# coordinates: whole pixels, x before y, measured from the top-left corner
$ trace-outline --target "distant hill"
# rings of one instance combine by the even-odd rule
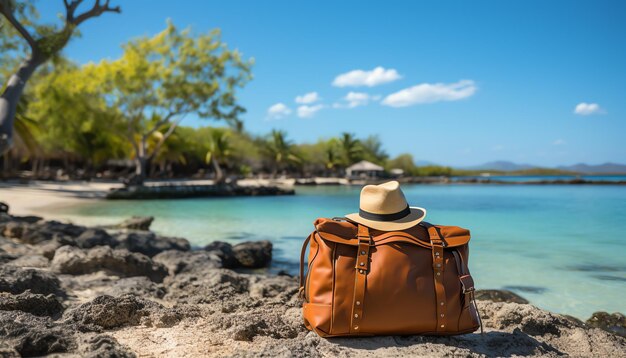
[[[530,169],[537,168],[538,166],[527,164],[519,164],[508,161],[495,161],[489,162],[480,165],[465,167],[461,169],[474,170],[485,170],[506,171],[517,171]]]
[[[626,164],[621,164],[608,162],[603,164],[593,165],[582,163],[566,166],[548,167],[544,167],[528,164],[520,164],[508,161],[494,161],[479,165],[456,168],[462,171],[483,171],[506,172],[514,172],[518,174],[524,173],[541,175],[548,174],[576,174],[626,174]]]
[[[607,163],[596,165],[591,165],[583,163],[567,166],[561,166],[557,167],[557,169],[576,172],[580,173],[593,174],[626,174],[626,165],[622,164],[614,163],[607,162]]]

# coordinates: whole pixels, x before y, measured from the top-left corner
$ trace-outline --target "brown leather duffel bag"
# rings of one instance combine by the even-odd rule
[[[302,249],[300,272],[300,290],[304,299],[303,314],[306,327],[323,337],[363,335],[408,335],[412,334],[449,335],[473,332],[480,327],[480,319],[473,297],[474,284],[467,267],[469,231],[460,227],[433,225],[423,222],[407,230],[386,232],[373,229],[349,221],[319,218],[315,222],[315,231],[306,239]],[[306,246],[310,242],[306,280],[304,272]]]

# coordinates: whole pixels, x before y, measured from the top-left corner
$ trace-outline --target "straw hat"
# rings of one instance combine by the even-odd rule
[[[424,219],[426,215],[426,210],[419,207],[409,207],[404,195],[397,181],[391,181],[378,185],[368,185],[363,188],[360,195],[360,205],[359,212],[346,215],[347,219],[374,229],[385,231],[405,230],[416,225]]]

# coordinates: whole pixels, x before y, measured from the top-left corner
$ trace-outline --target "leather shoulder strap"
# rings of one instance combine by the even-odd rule
[[[304,241],[301,250],[300,259],[299,282],[299,293],[301,298],[304,298],[304,272],[305,260],[306,250],[310,241],[311,237],[316,233],[312,232]]]

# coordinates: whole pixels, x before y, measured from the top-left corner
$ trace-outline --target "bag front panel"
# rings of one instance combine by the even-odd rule
[[[385,334],[402,334],[433,331],[436,326],[435,296],[431,255],[430,250],[422,249],[414,245],[401,243],[403,244],[387,244],[377,246],[371,250],[370,270],[366,277],[365,296],[363,304],[362,333]]]

